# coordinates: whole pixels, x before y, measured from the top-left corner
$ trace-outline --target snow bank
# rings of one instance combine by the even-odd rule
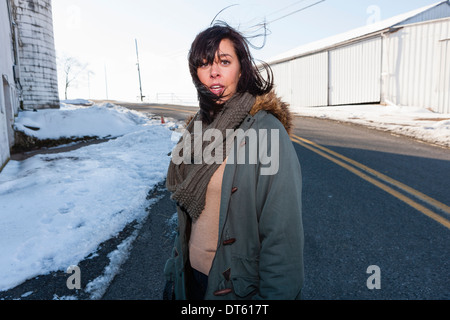
[[[347,106],[292,108],[297,115],[304,116],[336,120],[360,124],[366,126],[407,136],[442,146],[450,147],[450,114],[439,114],[423,108],[403,106],[389,105],[385,106],[381,105],[349,105]]]
[[[145,217],[145,209],[148,204],[146,197],[149,190],[164,179],[170,160],[169,153],[176,144],[172,140],[171,122],[163,125],[140,114],[121,107],[110,105],[96,105],[88,108],[73,106],[67,106],[59,110],[41,110],[37,112],[23,112],[20,116],[17,126],[43,139],[63,136],[96,135],[100,137],[113,136],[118,138],[105,143],[87,146],[70,152],[35,156],[24,161],[10,161],[0,174],[0,291],[9,289],[32,277],[58,270],[65,270],[71,265],[76,265],[96,249],[98,245],[116,235],[129,223],[135,220],[140,221]],[[27,125],[38,127],[39,131],[28,131]]]
[[[15,130],[24,132],[27,135],[35,137],[39,139],[51,139],[80,137],[89,136],[103,138],[120,136],[135,131],[137,126],[145,124],[148,120],[137,112],[107,103],[102,105],[95,105],[90,107],[86,107],[78,105],[62,104],[60,110],[50,109],[20,112],[15,122]]]

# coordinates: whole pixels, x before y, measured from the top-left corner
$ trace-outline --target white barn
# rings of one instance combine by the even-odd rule
[[[9,1],[0,1],[0,89],[0,171],[9,159],[10,154],[9,150],[13,143],[14,139],[14,134],[13,127],[14,119],[18,112],[19,106],[19,95],[15,79],[14,71],[17,67],[17,59],[15,43],[13,40],[13,33],[15,29],[11,19],[11,7]]]
[[[302,107],[332,106],[354,104],[375,103],[422,107],[441,113],[450,113],[450,1],[441,1],[435,4],[382,21],[296,48],[276,57],[268,62],[273,71],[277,93],[290,104],[293,111]]]

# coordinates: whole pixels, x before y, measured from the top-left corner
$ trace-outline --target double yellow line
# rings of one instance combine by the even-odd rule
[[[368,167],[360,163],[313,142],[292,134],[291,138],[294,142],[312,151],[329,160],[353,173],[363,179],[385,191],[400,200],[404,202],[425,215],[450,229],[450,221],[437,213],[431,210],[414,200],[415,198],[444,213],[450,216],[450,207],[412,188],[375,170]],[[163,106],[159,107],[153,106],[154,108],[191,113],[197,113],[193,111],[167,107]],[[409,195],[409,197],[393,188],[393,186]]]
[[[450,207],[414,189],[373,169],[329,149],[308,140],[292,134],[291,139],[296,143],[307,149],[312,151],[342,167],[383,190],[402,201],[439,223],[450,229],[450,221],[412,199],[414,198],[418,199],[427,204],[450,215]],[[391,187],[392,185],[410,196],[409,197]]]

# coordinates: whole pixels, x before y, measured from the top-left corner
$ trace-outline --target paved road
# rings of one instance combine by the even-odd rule
[[[450,150],[358,126],[326,120],[296,117],[293,142],[302,166],[303,176],[303,199],[305,238],[305,266],[306,276],[303,298],[308,300],[371,299],[450,299],[450,251],[448,245],[450,241],[450,195],[449,191],[450,171]],[[170,228],[166,222],[175,211],[175,207],[164,187],[160,186],[149,196],[160,198],[158,202],[149,208],[149,217],[141,229],[129,258],[104,294],[102,299],[160,299],[163,286],[162,271],[171,247]],[[21,298],[25,293],[33,291],[32,299],[50,299],[63,296],[75,296],[80,299],[90,298],[84,291],[68,292],[65,285],[66,273],[60,272],[36,278],[0,296],[7,299]],[[107,254],[133,232],[132,224],[121,235],[103,244],[95,256],[88,259],[80,266],[84,272],[82,287],[103,272],[108,262]],[[139,111],[181,120],[196,112],[196,108],[173,106],[140,105],[127,106]],[[368,284],[376,288],[369,289]]]
[[[194,114],[198,111],[198,107],[194,107],[174,105],[164,105],[148,103],[149,104],[143,103],[137,104],[131,103],[127,103],[113,102],[115,103],[133,110],[145,113],[146,114],[152,114],[158,116],[163,116],[166,118],[172,118],[176,120],[185,120],[189,116]]]
[[[450,238],[450,184],[450,149],[434,146],[411,139],[355,125],[320,119],[296,117],[293,141],[302,166],[304,190],[305,258],[306,280],[303,298],[308,299],[450,299],[450,252],[448,245]],[[170,106],[165,111],[162,107],[141,106],[139,110],[182,119],[197,109]]]
[[[296,129],[295,147],[302,165],[304,189],[305,257],[306,277],[304,299],[450,299],[450,252],[448,244],[450,240],[449,208],[450,150],[432,146],[409,139],[357,126],[317,119],[297,118],[295,123]],[[379,267],[381,289],[368,290],[367,280],[374,272],[367,273],[367,268],[374,265]],[[433,199],[426,198],[422,193]]]

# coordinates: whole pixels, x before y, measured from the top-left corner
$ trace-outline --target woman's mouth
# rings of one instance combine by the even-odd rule
[[[218,96],[222,95],[225,90],[225,87],[221,85],[212,85],[214,86],[210,86],[210,88],[209,88],[211,92]]]

